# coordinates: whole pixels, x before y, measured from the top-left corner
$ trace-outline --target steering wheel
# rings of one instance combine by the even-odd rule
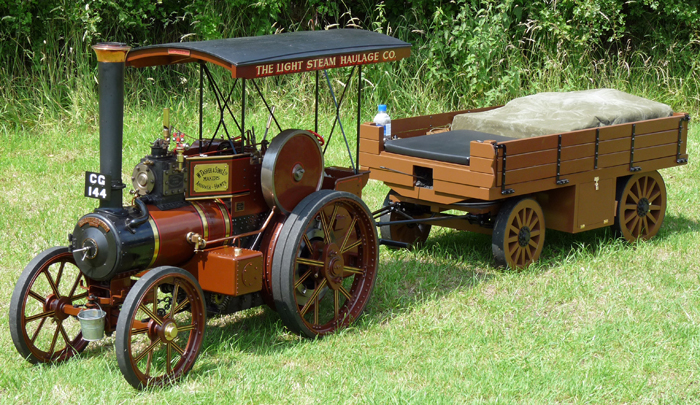
[[[314,131],[310,130],[306,130],[315,136],[322,147],[325,143],[325,141],[322,135],[319,134]]]

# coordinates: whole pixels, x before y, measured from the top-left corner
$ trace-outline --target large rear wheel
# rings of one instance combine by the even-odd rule
[[[274,253],[271,272],[273,296],[276,308],[286,327],[296,333],[310,337],[331,333],[346,326],[359,317],[370,297],[376,276],[378,257],[377,233],[370,212],[362,200],[350,193],[328,190],[322,190],[308,196],[293,210],[285,221]]]
[[[79,321],[75,316],[69,315],[65,312],[66,306],[85,305],[88,293],[80,285],[85,278],[76,265],[73,256],[66,247],[55,247],[41,252],[25,267],[15,288],[10,302],[9,319],[10,333],[16,348],[22,357],[31,363],[61,362],[66,360],[85,349],[89,343],[83,339]]]
[[[122,307],[117,324],[115,345],[119,367],[126,380],[138,390],[148,386],[162,386],[181,377],[191,369],[197,357],[203,340],[205,325],[205,309],[202,290],[198,283],[190,273],[175,267],[164,266],[149,271],[131,288]]]

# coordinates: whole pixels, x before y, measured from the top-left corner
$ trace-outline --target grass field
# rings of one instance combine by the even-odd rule
[[[201,353],[190,375],[174,386],[137,393],[123,379],[116,362],[112,337],[90,346],[83,354],[61,365],[32,366],[20,358],[10,338],[7,315],[12,291],[22,269],[37,253],[52,246],[65,245],[77,219],[97,206],[95,201],[83,197],[83,172],[99,169],[96,117],[90,114],[75,118],[39,120],[22,129],[0,126],[0,300],[0,403],[459,403],[696,403],[700,401],[700,274],[697,270],[700,262],[699,154],[700,126],[691,122],[688,165],[662,171],[669,192],[666,219],[657,237],[648,242],[631,245],[615,239],[608,228],[575,235],[549,231],[540,262],[521,272],[493,268],[489,236],[434,229],[424,248],[412,252],[380,250],[380,269],[372,298],[362,318],[353,327],[321,340],[305,340],[286,332],[277,314],[265,307],[209,320]],[[159,112],[151,107],[128,109],[125,115],[124,180],[148,149],[148,142],[161,134]],[[295,102],[281,124],[311,129],[310,114]],[[370,182],[364,198],[372,210],[379,207],[388,189],[380,183]],[[337,133],[327,163],[349,165]],[[260,112],[252,121],[261,129],[266,116]],[[175,116],[190,116],[193,111],[176,109]],[[347,120],[346,128],[354,138],[354,127]],[[181,128],[194,133],[195,125]]]

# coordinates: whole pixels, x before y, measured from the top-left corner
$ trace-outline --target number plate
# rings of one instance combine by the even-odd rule
[[[108,200],[111,196],[111,177],[108,175],[104,175],[99,173],[87,172],[85,174],[85,196],[102,200]]]

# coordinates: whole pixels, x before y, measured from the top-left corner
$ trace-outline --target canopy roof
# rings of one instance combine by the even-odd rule
[[[130,66],[141,67],[204,61],[219,65],[229,70],[234,78],[254,78],[349,66],[395,61],[409,57],[411,44],[380,33],[356,29],[336,29],[319,31],[303,31],[273,35],[154,45],[137,48],[129,52],[126,63]]]

